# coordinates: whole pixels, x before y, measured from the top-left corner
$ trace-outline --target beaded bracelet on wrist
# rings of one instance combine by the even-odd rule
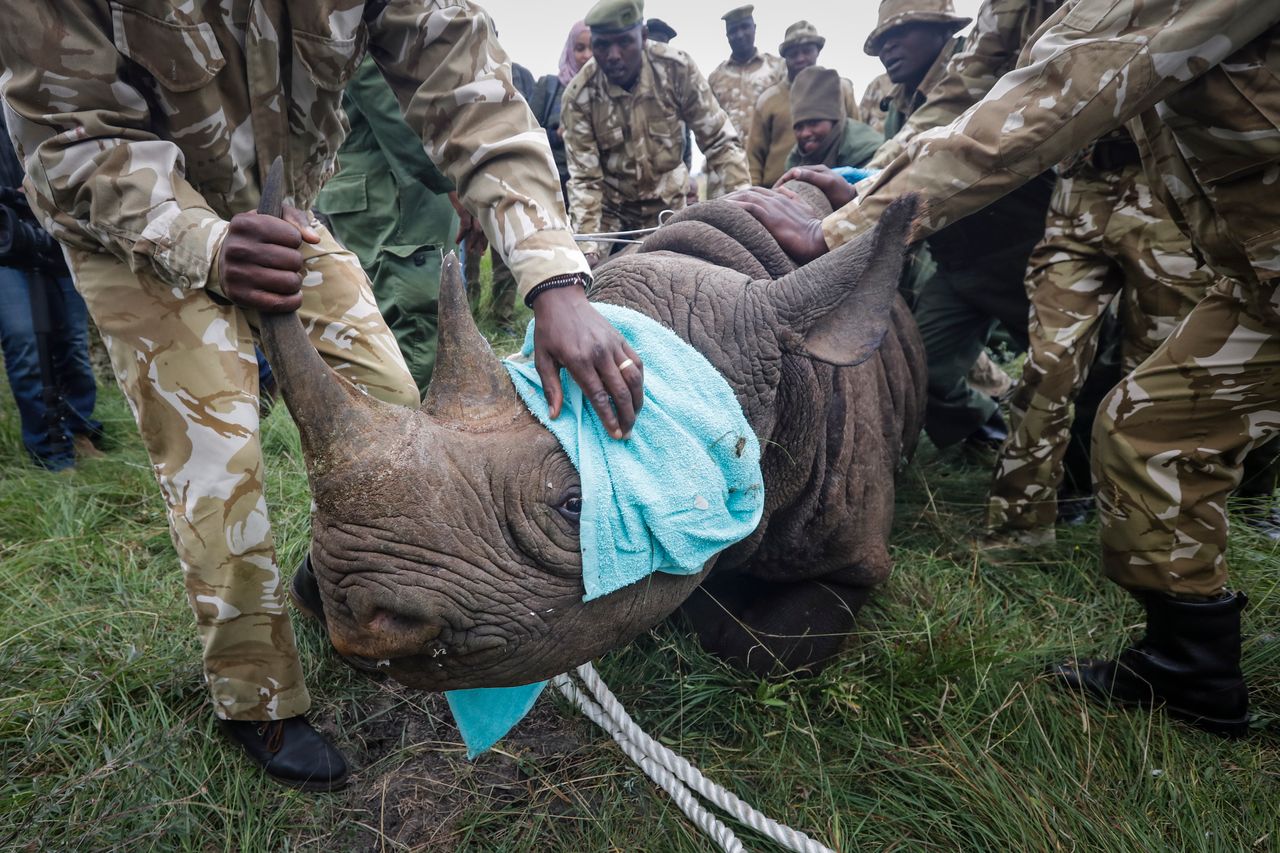
[[[535,298],[545,291],[577,285],[586,289],[588,281],[587,277],[579,272],[550,278],[534,286],[524,298],[525,305],[531,309]]]

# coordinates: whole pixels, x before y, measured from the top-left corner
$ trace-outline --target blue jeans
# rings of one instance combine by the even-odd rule
[[[52,286],[49,295],[51,322],[50,348],[57,393],[65,404],[50,414],[41,373],[33,313],[30,300],[33,281],[24,271],[0,266],[0,338],[8,381],[19,411],[23,444],[37,463],[51,470],[59,470],[75,464],[72,435],[83,434],[96,439],[101,435],[103,425],[91,418],[96,400],[96,383],[88,356],[88,316],[86,306],[68,277],[44,279]]]

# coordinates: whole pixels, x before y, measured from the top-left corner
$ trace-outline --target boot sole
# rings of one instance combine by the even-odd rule
[[[1249,732],[1249,716],[1229,720],[1204,716],[1180,707],[1172,705],[1158,698],[1150,700],[1129,700],[1105,693],[1099,693],[1079,682],[1074,683],[1065,679],[1061,675],[1051,674],[1054,683],[1066,692],[1083,696],[1096,705],[1124,709],[1135,709],[1147,712],[1163,711],[1171,717],[1208,733],[1231,738],[1245,737]]]

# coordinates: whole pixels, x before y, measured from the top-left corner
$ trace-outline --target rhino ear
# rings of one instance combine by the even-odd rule
[[[917,207],[914,196],[896,201],[885,210],[876,228],[767,286],[783,326],[792,334],[783,334],[784,348],[833,365],[852,366],[867,360],[877,351],[890,323],[906,253],[908,237]]]

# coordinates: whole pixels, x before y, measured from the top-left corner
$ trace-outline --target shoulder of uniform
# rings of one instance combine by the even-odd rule
[[[686,67],[694,64],[690,56],[682,50],[663,43],[650,41],[646,43],[649,57],[656,64],[678,65]]]
[[[757,100],[757,104],[763,104],[786,93],[787,89],[787,81],[783,80],[773,84],[764,89]]]
[[[592,57],[583,66],[567,85],[563,97],[567,100],[575,100],[583,90],[589,88],[593,79],[596,75],[598,67],[595,61]]]

